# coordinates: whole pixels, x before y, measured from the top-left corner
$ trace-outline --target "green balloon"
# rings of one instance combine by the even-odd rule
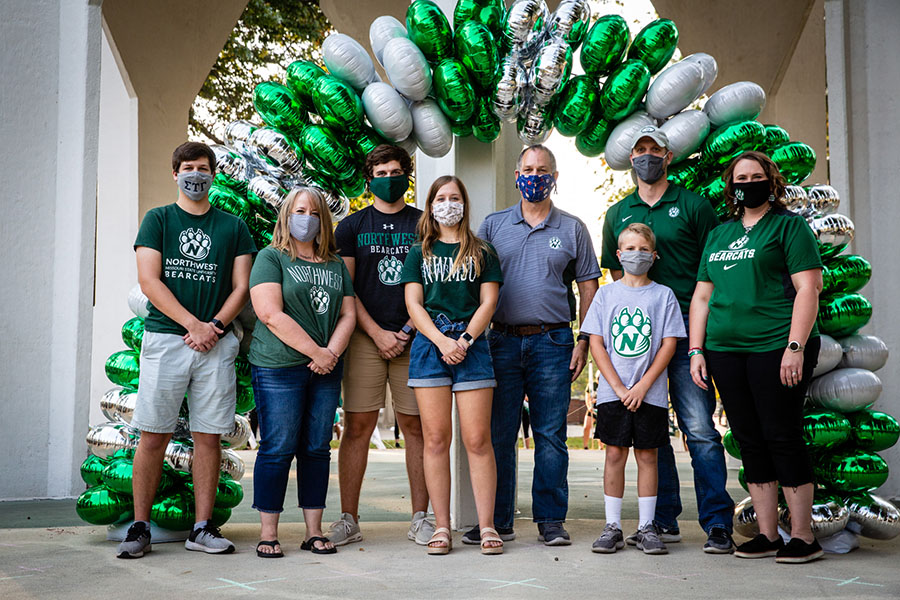
[[[144,330],[144,319],[137,317],[133,317],[124,323],[121,330],[121,336],[124,343],[133,350],[140,352]]]
[[[306,158],[315,169],[320,170],[329,176],[339,179],[346,179],[353,175],[356,165],[351,152],[347,150],[344,143],[329,129],[320,125],[310,125],[302,134],[302,144]]]
[[[766,132],[766,137],[760,149],[768,155],[770,155],[776,148],[789,142],[790,140],[790,136],[788,132],[780,126],[771,124],[764,125]]]
[[[347,140],[351,146],[356,147],[356,154],[359,161],[359,167],[350,179],[355,179],[361,172],[367,155],[374,150],[377,146],[388,143],[384,138],[373,129],[367,126],[363,126],[360,130],[347,136]]]
[[[409,37],[422,52],[428,61],[434,65],[453,56],[453,42],[451,29],[448,20],[439,6],[430,0],[416,0],[408,7],[406,15],[406,24]]]
[[[81,476],[86,485],[91,486],[99,485],[102,481],[102,472],[109,462],[95,455],[91,454],[84,460],[80,468]]]
[[[851,434],[853,444],[860,449],[872,452],[885,450],[895,445],[900,437],[900,423],[892,416],[884,412],[868,410],[863,410],[846,415],[852,425]]]
[[[139,353],[133,350],[126,350],[114,353],[108,358],[105,364],[105,369],[108,379],[113,383],[128,388],[137,388],[139,377]]]
[[[450,125],[452,133],[457,137],[462,138],[471,136],[473,132],[471,123],[469,121],[465,121],[460,123],[455,123],[451,121]]]
[[[741,455],[739,445],[730,429],[725,432],[722,441],[723,445],[728,454],[737,459],[742,459]]]
[[[475,93],[469,81],[465,68],[460,61],[450,58],[440,62],[433,70],[433,91],[442,111],[452,123],[461,124],[469,120],[474,113],[475,105]]]
[[[494,37],[487,26],[476,21],[471,20],[464,23],[456,32],[454,38],[455,52],[456,56],[463,64],[469,76],[471,84],[484,91],[492,89],[499,64],[499,56]]]
[[[700,159],[698,157],[681,161],[674,165],[670,165],[667,170],[667,178],[669,182],[687,189],[692,190],[704,183],[706,179],[706,172]]]
[[[258,114],[266,124],[291,136],[299,137],[308,123],[308,115],[307,111],[288,88],[276,82],[262,82],[255,87],[254,94],[254,105]]]
[[[492,143],[500,135],[501,129],[501,123],[499,119],[492,110],[492,104],[490,95],[481,95],[476,102],[476,111],[472,121],[472,133],[475,138],[483,143]]]
[[[849,439],[850,435],[850,421],[842,414],[828,410],[813,410],[805,413],[802,420],[803,438],[808,447],[817,450],[822,450],[835,448]]]
[[[161,528],[176,531],[190,530],[195,521],[195,511],[193,494],[186,490],[181,490],[161,499],[152,505],[150,517],[151,521]]]
[[[816,164],[816,153],[810,146],[801,142],[789,142],[778,147],[773,150],[770,157],[790,184],[799,185],[812,173]]]
[[[239,381],[237,382],[236,401],[236,406],[235,410],[236,414],[246,414],[255,408],[255,400],[252,385],[243,384]]]
[[[312,96],[318,79],[326,75],[325,71],[315,63],[304,60],[299,60],[290,64],[286,70],[285,83],[289,89],[293,92],[294,96],[306,110],[310,112],[314,110],[314,106]]]
[[[818,482],[828,488],[844,492],[850,492],[867,490],[879,487],[884,484],[890,472],[887,463],[877,454],[852,449],[838,454],[824,456],[814,463],[814,470]]]
[[[235,178],[229,174],[219,170],[215,176],[213,184],[210,190],[210,196],[212,196],[213,190],[216,187],[224,188],[231,190],[241,196],[246,195],[248,188],[248,180]],[[229,153],[234,155],[237,153]]]
[[[822,297],[820,301],[817,322],[819,331],[836,338],[844,337],[855,333],[869,322],[872,314],[872,305],[865,297],[857,293],[851,294],[839,294]]]
[[[252,375],[251,370],[251,366],[248,359],[244,356],[238,355],[235,360],[235,364],[236,380],[242,384],[247,386],[251,385]]]
[[[744,151],[757,149],[765,140],[765,127],[757,121],[749,120],[724,125],[710,134],[703,146],[701,160],[707,165],[722,167],[726,166]]]
[[[706,181],[695,189],[695,193],[708,199],[715,207],[724,201],[725,197],[725,182],[720,176],[716,175]]]
[[[82,520],[95,525],[108,525],[127,521],[133,517],[133,501],[129,496],[118,493],[102,485],[96,485],[85,490],[76,501],[76,512]]]
[[[557,99],[555,118],[554,123],[558,131],[565,136],[576,136],[583,132],[590,123],[593,115],[592,111],[596,105],[599,92],[597,85],[591,77],[586,75],[582,75],[571,78],[562,89]]]
[[[230,475],[222,474],[216,490],[215,506],[223,508],[233,508],[239,505],[244,496],[244,491],[241,483],[235,480]]]
[[[609,120],[618,121],[632,113],[640,102],[649,87],[650,73],[646,65],[641,60],[627,60],[616,68],[607,78],[600,93],[600,102],[603,112],[603,117]]]
[[[576,136],[575,144],[577,149],[582,155],[590,157],[597,156],[604,152],[606,143],[612,131],[618,123],[608,120],[602,116],[602,111],[599,107],[595,106],[584,130]]]
[[[458,32],[465,22],[471,20],[485,25],[497,41],[502,37],[502,29],[506,11],[503,0],[459,0],[456,5],[453,16],[453,29]]]
[[[595,79],[608,75],[624,60],[630,39],[629,29],[627,23],[623,17],[613,14],[609,14],[601,17],[594,23],[587,35],[581,49],[580,60],[582,67],[587,75]]]
[[[251,212],[251,206],[243,195],[230,188],[215,184],[210,188],[209,199],[211,205],[219,209],[234,215],[246,221],[249,217]]]
[[[220,527],[228,521],[232,515],[232,510],[230,508],[214,506],[209,522],[216,527]]]
[[[102,477],[106,486],[116,492],[131,495],[132,493],[132,460],[125,458],[118,458],[111,461],[106,467],[103,472]]]
[[[362,127],[364,115],[362,101],[353,88],[339,79],[330,75],[318,78],[313,93],[313,103],[317,112],[327,126],[336,131],[344,131],[353,132]]]
[[[272,232],[257,232],[251,229],[251,236],[257,248],[261,249],[271,244],[272,238]]]
[[[628,58],[640,60],[646,64],[651,74],[655,74],[665,66],[674,54],[678,40],[678,31],[673,21],[664,18],[660,18],[650,23],[641,30],[635,37],[628,52]]]
[[[738,481],[742,488],[749,493],[749,488],[745,478],[745,469],[743,465],[739,467],[738,474]]]
[[[856,255],[839,255],[828,260],[825,264],[823,271],[823,284],[822,295],[829,295],[839,293],[853,293],[863,288],[871,278],[872,272],[872,266],[864,257]]]
[[[347,180],[340,182],[340,188],[342,193],[349,198],[357,198],[366,192],[366,180],[361,170],[354,175],[354,176]]]

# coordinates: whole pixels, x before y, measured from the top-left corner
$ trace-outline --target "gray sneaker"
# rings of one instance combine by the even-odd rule
[[[641,550],[646,554],[658,555],[659,554],[667,554],[668,550],[660,538],[655,525],[650,523],[638,530],[636,548]]]
[[[660,540],[665,543],[676,543],[681,542],[682,538],[680,533],[680,529],[676,528],[671,529],[663,527],[657,525],[656,528]],[[625,542],[629,545],[636,546],[639,531],[636,531],[625,538]]]
[[[133,559],[143,557],[144,554],[152,550],[150,529],[146,526],[144,522],[134,522],[130,527],[127,532],[125,540],[121,542],[117,549],[117,557],[124,559]]]
[[[599,553],[614,553],[625,546],[622,530],[614,524],[607,524],[602,532],[600,537],[595,540],[592,545],[592,552]]]
[[[348,513],[342,513],[339,520],[331,524],[330,529],[325,536],[332,542],[334,546],[342,546],[354,542],[362,541],[363,537],[358,524],[353,516]]]
[[[193,551],[197,551],[214,554],[229,554],[235,552],[235,545],[223,536],[218,528],[208,523],[208,524],[198,529],[193,529],[185,543],[185,549]]]
[[[435,531],[435,526],[431,522],[427,520],[425,511],[418,511],[413,516],[408,532],[408,539],[416,542],[417,545],[426,546],[433,535]]]

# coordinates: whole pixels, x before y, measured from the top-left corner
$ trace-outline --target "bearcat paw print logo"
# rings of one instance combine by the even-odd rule
[[[749,239],[749,235],[744,235],[731,243],[728,247],[731,250],[737,250],[742,248],[748,243]]]
[[[377,266],[380,281],[385,285],[393,286],[399,284],[401,277],[403,262],[393,256],[381,258]]]
[[[611,327],[611,332],[614,349],[618,355],[628,358],[638,357],[648,352],[651,344],[652,330],[651,319],[643,313],[639,307],[635,307],[631,314],[626,306],[614,317]]]
[[[324,314],[328,309],[330,298],[325,290],[320,286],[312,286],[309,293],[312,306],[316,314]]]
[[[202,260],[208,256],[211,244],[211,238],[200,229],[189,228],[181,232],[179,239],[179,248],[182,255],[193,260]]]

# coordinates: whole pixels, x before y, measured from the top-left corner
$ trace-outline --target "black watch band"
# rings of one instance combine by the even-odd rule
[[[577,339],[578,342],[582,341],[586,341],[589,342],[590,340],[590,335],[582,332],[578,334]]]
[[[210,322],[219,329],[221,329],[222,333],[217,334],[219,339],[226,335],[228,331],[223,323],[219,319],[213,318]]]
[[[414,331],[412,327],[408,324],[404,324],[400,331],[405,334],[407,335],[411,335]]]

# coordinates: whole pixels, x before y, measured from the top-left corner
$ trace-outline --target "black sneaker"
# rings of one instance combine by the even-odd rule
[[[554,546],[571,545],[570,537],[561,522],[554,522],[550,523],[538,523],[539,534],[538,539],[548,546]]]
[[[763,534],[759,534],[748,542],[738,545],[734,553],[736,557],[752,559],[769,557],[774,556],[784,548],[784,543],[780,536],[774,540],[770,540]]]
[[[128,530],[124,541],[119,544],[117,551],[117,557],[124,559],[134,559],[142,557],[147,552],[152,551],[151,538],[151,532],[144,522],[140,521],[133,523]]]
[[[679,527],[668,528],[657,525],[656,526],[656,531],[660,540],[664,543],[676,543],[681,542],[682,538]],[[625,542],[629,545],[636,546],[638,539],[638,531],[636,531],[625,538]]]
[[[815,538],[812,543],[807,543],[799,538],[791,538],[789,542],[781,549],[776,553],[776,562],[783,563],[806,563],[818,559],[824,555],[824,551]]]
[[[480,531],[480,527],[476,525],[462,536],[462,540],[463,544],[472,545],[480,545],[481,541]],[[495,527],[496,530],[500,538],[505,542],[515,540],[516,536],[513,528],[507,528]]]
[[[234,545],[226,538],[221,533],[218,527],[208,523],[199,529],[193,529],[185,543],[185,548],[190,550],[216,554],[229,554],[235,551]]]
[[[708,534],[708,538],[703,547],[704,553],[717,554],[729,554],[734,552],[734,545],[731,534],[723,528],[719,527],[713,527]]]

